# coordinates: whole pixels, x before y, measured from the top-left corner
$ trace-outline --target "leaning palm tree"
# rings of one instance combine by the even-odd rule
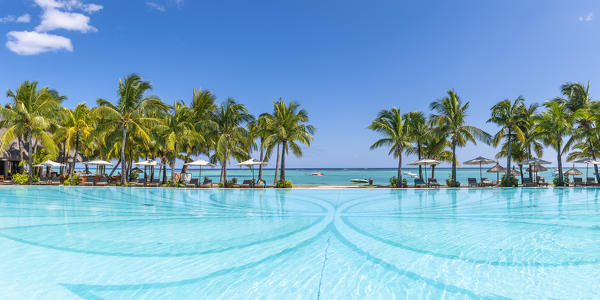
[[[221,182],[225,184],[227,181],[227,165],[232,156],[239,160],[247,157],[247,153],[244,149],[243,142],[248,134],[247,130],[244,128],[244,124],[253,120],[253,116],[249,114],[245,105],[237,103],[233,98],[228,98],[225,102],[220,105],[213,114],[212,120],[216,126],[214,129],[215,133],[211,134],[216,137],[215,160],[221,162]]]
[[[273,132],[269,126],[269,118],[271,115],[267,113],[264,113],[259,116],[255,122],[252,122],[250,129],[251,135],[259,139],[259,145],[258,147],[260,151],[259,158],[260,161],[268,161],[272,151],[273,147],[268,147],[264,140]],[[258,181],[262,181],[263,167],[262,163],[259,167]]]
[[[543,143],[547,146],[550,146],[555,149],[557,153],[558,173],[558,185],[560,186],[564,185],[564,181],[562,169],[562,155],[568,150],[569,146],[564,144],[563,139],[572,132],[572,115],[566,106],[566,102],[559,99],[557,100],[550,101],[544,104],[546,110],[544,111],[535,118],[535,129]]]
[[[435,112],[431,117],[432,124],[438,128],[434,129],[441,135],[450,139],[452,154],[453,154],[451,180],[454,185],[456,182],[456,146],[463,147],[470,141],[476,144],[476,139],[480,140],[487,144],[491,143],[491,136],[479,128],[465,124],[468,110],[470,102],[462,103],[459,97],[454,90],[448,90],[447,96],[430,104],[430,109]]]
[[[444,136],[438,136],[434,134],[429,134],[427,140],[422,144],[423,150],[423,157],[436,160],[443,162],[452,163],[453,153],[448,149],[452,147],[450,143]],[[431,165],[431,175],[433,179],[435,176],[435,169],[436,165]],[[458,161],[455,162],[458,164]]]
[[[274,102],[274,110],[272,114],[267,116],[267,126],[271,131],[269,135],[266,139],[268,144],[278,140],[281,146],[281,164],[280,181],[285,181],[286,156],[291,148],[293,154],[298,157],[302,156],[303,152],[299,144],[310,146],[315,130],[314,126],[308,124],[309,118],[306,110],[300,108],[300,104],[293,102],[286,104],[284,100],[280,98],[278,101]]]
[[[413,144],[414,142],[414,146],[407,150],[407,154],[413,154],[417,155],[417,159],[421,160],[423,156],[423,147],[424,143],[428,140],[432,129],[428,126],[426,118],[422,112],[409,112],[403,116],[408,127],[409,134]],[[419,165],[419,178],[423,180],[422,171],[422,167],[423,166]]]
[[[89,108],[83,103],[77,105],[74,110],[64,108],[61,115],[60,122],[62,126],[57,129],[55,136],[59,139],[65,141],[65,147],[64,152],[67,157],[70,152],[70,146],[75,145],[75,151],[73,159],[70,167],[69,176],[73,173],[80,148],[80,143],[82,139],[87,139],[90,135],[93,128],[90,124]]]
[[[388,155],[392,155],[394,158],[398,158],[398,166],[396,187],[398,188],[402,187],[402,154],[406,149],[411,147],[411,137],[409,133],[409,128],[402,116],[400,108],[394,107],[389,110],[382,110],[368,127],[368,128],[381,134],[383,137],[371,145],[370,149],[374,149],[382,147],[389,147]]]
[[[4,150],[16,137],[27,141],[28,151],[28,183],[31,183],[33,172],[33,162],[32,157],[34,150],[32,147],[34,138],[38,140],[46,149],[49,154],[53,157],[57,156],[58,148],[51,136],[47,131],[60,109],[60,104],[65,97],[59,96],[57,92],[45,87],[41,89],[37,88],[38,83],[35,81],[32,82],[26,81],[17,88],[16,92],[9,90],[6,97],[12,98],[12,103],[6,107],[2,107],[0,112],[3,125],[6,129],[0,138],[0,150]]]
[[[502,100],[493,106],[491,110],[491,116],[487,123],[494,123],[500,126],[500,130],[493,136],[493,146],[497,147],[504,138],[506,141],[506,155],[502,155],[507,158],[506,173],[506,177],[508,178],[511,171],[511,160],[514,156],[510,153],[513,149],[512,142],[517,141],[524,143],[525,141],[525,136],[521,128],[529,126],[523,118],[524,109],[525,109],[523,96],[519,96],[512,103],[510,99]],[[510,185],[510,181],[506,179],[505,183]]]
[[[102,117],[102,123],[98,124],[98,129],[108,131],[117,132],[121,134],[120,144],[120,158],[124,168],[126,159],[126,142],[130,133],[144,141],[149,141],[148,127],[161,121],[157,116],[168,108],[157,96],[146,97],[145,93],[152,89],[150,82],[141,80],[143,79],[137,74],[128,75],[124,80],[119,79],[118,92],[119,98],[116,105],[105,99],[98,99],[97,102],[99,106],[94,109],[94,114]],[[124,184],[126,179],[126,174],[124,171],[121,177],[121,183]]]

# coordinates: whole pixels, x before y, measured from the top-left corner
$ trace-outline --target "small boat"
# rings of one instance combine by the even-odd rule
[[[367,183],[370,182],[366,179],[352,179],[349,181],[356,183]]]
[[[324,174],[320,172],[314,172],[316,173],[311,173],[312,176],[323,176]]]
[[[417,174],[410,171],[406,171],[403,173],[411,177],[412,178],[417,178],[418,176]]]

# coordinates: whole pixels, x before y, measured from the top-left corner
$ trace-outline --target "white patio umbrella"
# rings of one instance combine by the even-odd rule
[[[267,162],[263,162],[253,158],[246,161],[238,163],[237,166],[247,166],[251,169],[253,178],[253,182],[254,180],[254,169],[253,167],[257,165],[265,165],[269,164]]]
[[[61,167],[66,165],[56,162],[55,162],[51,160],[47,160],[39,164],[34,165],[33,167]]]
[[[151,166],[149,167],[161,166],[162,164],[151,159],[148,160],[140,162],[134,163],[134,165],[141,166]]]
[[[197,160],[192,162],[186,163],[183,165],[192,166],[198,166],[200,167],[199,176],[201,179],[201,170],[202,166],[206,166],[215,167],[216,165],[202,159]]]
[[[523,165],[540,166],[544,164],[551,164],[551,162],[543,160],[539,158],[532,158],[530,159],[529,159],[519,162],[522,166]],[[536,183],[537,181],[537,172],[536,170]]]
[[[93,161],[84,162],[83,164],[89,165],[106,166],[113,166],[113,164],[107,161],[101,160],[91,160]]]
[[[572,162],[575,164],[576,163],[586,164],[586,181],[589,174],[589,170],[588,169],[590,164],[595,165],[600,165],[600,161],[597,161],[590,158],[584,158]]]
[[[482,165],[485,165],[497,163],[497,161],[492,159],[485,158],[485,157],[480,156],[475,158],[464,162],[464,164],[471,165],[479,165],[480,167],[480,181],[482,178]]]
[[[427,166],[430,165],[437,165],[442,163],[442,162],[437,160],[425,158],[408,164],[411,165],[424,165],[425,167],[425,182],[427,182]]]

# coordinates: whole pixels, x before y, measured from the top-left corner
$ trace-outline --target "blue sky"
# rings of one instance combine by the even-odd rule
[[[154,84],[154,93],[170,104],[175,99],[190,101],[193,88],[211,89],[221,99],[231,96],[247,105],[254,115],[271,110],[274,99],[298,100],[308,111],[313,124],[318,128],[314,142],[301,160],[291,157],[288,162],[290,167],[395,167],[396,162],[383,151],[370,151],[369,146],[378,136],[365,129],[380,109],[398,106],[405,112],[419,110],[429,114],[428,106],[430,102],[445,95],[446,90],[454,88],[464,100],[471,101],[470,123],[493,133],[498,129],[485,122],[489,116],[489,108],[498,101],[523,95],[529,102],[541,102],[558,95],[560,84],[569,81],[591,81],[591,93],[596,96],[600,80],[599,2],[593,1],[237,1],[145,0],[115,1],[49,0],[2,0],[0,4],[0,88],[15,89],[23,80],[38,80],[42,85],[52,87],[68,97],[65,105],[71,107],[80,102],[94,103],[97,98],[116,99],[117,79],[135,71]],[[469,146],[458,151],[461,162],[481,154],[492,158],[497,151],[486,145]],[[555,152],[547,149],[543,157],[555,162]],[[8,101],[2,92],[0,103]]]

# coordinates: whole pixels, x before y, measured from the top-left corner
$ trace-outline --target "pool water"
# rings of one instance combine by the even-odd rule
[[[51,187],[7,187],[0,189],[0,292],[2,299],[279,299],[408,299],[523,298],[590,299],[600,298],[600,188],[510,189],[368,190],[332,189],[257,190]]]

